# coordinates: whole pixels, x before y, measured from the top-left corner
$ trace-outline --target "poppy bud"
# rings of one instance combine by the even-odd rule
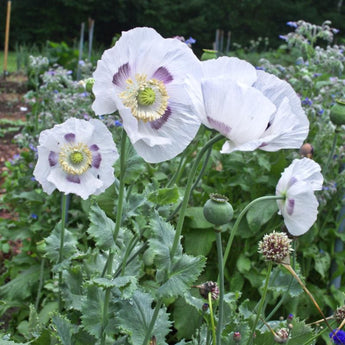
[[[340,126],[345,124],[345,100],[343,99],[339,100],[336,100],[336,102],[332,107],[330,111],[330,119],[334,125],[339,126]]]
[[[239,343],[242,337],[240,332],[234,332],[233,337],[233,341],[234,339],[235,343]]]
[[[227,198],[225,196],[218,194],[210,194],[210,198],[205,204],[203,210],[204,215],[207,221],[213,224],[218,226],[223,225],[227,223],[232,219],[233,215],[233,209]]]
[[[301,158],[302,157],[312,158],[314,151],[314,149],[312,145],[308,143],[305,143],[305,144],[301,146],[300,151]]]

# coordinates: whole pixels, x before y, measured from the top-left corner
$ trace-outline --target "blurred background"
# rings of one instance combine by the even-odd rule
[[[86,31],[89,19],[94,19],[94,46],[103,48],[111,45],[115,35],[137,26],[149,26],[155,28],[163,37],[183,36],[187,39],[192,36],[197,42],[192,46],[196,54],[200,56],[203,48],[212,49],[217,29],[223,30],[225,39],[230,35],[230,51],[236,44],[247,46],[250,40],[260,40],[260,45],[257,49],[277,48],[282,42],[279,36],[291,31],[286,22],[301,19],[319,25],[326,20],[330,20],[333,26],[343,32],[345,28],[345,5],[342,0],[191,0],[187,1],[181,0],[77,0],[12,0],[10,39],[10,50],[14,50],[16,46],[25,44],[43,46],[48,39],[58,42],[64,41],[69,45],[78,45],[81,23],[85,21]],[[3,49],[7,1],[0,1],[0,48]]]

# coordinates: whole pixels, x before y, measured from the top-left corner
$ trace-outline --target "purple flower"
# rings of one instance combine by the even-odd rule
[[[292,21],[289,21],[285,24],[291,27],[296,28],[298,27],[297,23]]]
[[[344,345],[345,343],[345,331],[335,329],[337,330],[333,330],[329,335],[329,337],[333,340],[334,344],[339,345]]]
[[[286,35],[279,35],[279,38],[284,40],[285,41],[289,40],[288,39]]]
[[[188,45],[191,45],[197,42],[196,41],[194,38],[190,37],[184,42]]]
[[[307,97],[302,101],[302,105],[309,106],[311,106],[313,104],[312,100]]]

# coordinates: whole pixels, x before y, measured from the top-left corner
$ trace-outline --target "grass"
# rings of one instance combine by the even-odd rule
[[[14,52],[10,52],[8,53],[7,62],[7,72],[11,73],[17,71],[17,66],[16,53]],[[0,73],[3,74],[4,70],[4,51],[1,51],[0,54]]]

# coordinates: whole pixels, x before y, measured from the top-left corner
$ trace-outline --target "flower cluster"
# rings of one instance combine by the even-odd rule
[[[293,250],[291,247],[291,241],[285,233],[282,233],[273,231],[272,233],[266,234],[263,238],[259,243],[259,252],[264,256],[265,260],[280,263],[284,262],[289,263],[289,255]]]
[[[334,344],[339,345],[344,345],[345,343],[345,331],[341,330],[333,330],[329,335],[332,340],[333,340]]]

